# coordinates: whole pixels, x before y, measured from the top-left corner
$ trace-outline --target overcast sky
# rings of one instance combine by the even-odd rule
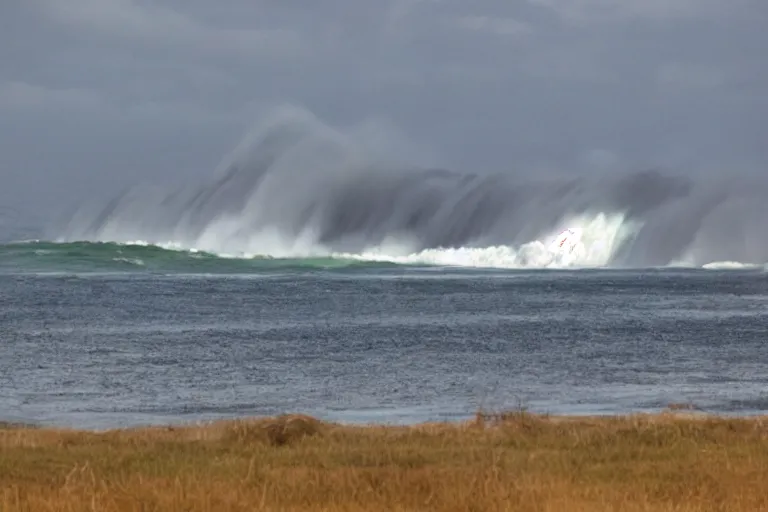
[[[304,107],[331,125],[375,124],[406,141],[414,162],[478,171],[551,165],[574,171],[594,166],[631,168],[658,165],[687,170],[719,168],[761,171],[768,158],[768,2],[760,0],[177,0],[3,0],[0,4],[0,203],[48,213],[81,196],[107,192],[137,181],[166,181],[209,175],[265,107],[286,102]]]

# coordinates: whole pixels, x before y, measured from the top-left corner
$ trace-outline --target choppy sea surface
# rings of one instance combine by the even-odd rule
[[[736,414],[768,413],[768,274],[761,268],[713,269],[633,269],[511,270],[375,263],[331,258],[307,260],[233,259],[146,247],[121,248],[108,244],[62,244],[28,243],[0,247],[0,420],[95,429],[297,412],[344,422],[405,423],[466,418],[479,409],[519,408],[558,414],[607,414],[658,410],[674,402],[690,402],[708,412]]]

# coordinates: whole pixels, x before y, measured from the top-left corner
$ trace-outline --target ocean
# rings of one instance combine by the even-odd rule
[[[661,170],[573,172],[455,170],[407,165],[374,151],[358,137],[330,127],[309,113],[289,109],[264,118],[206,180],[136,184],[122,191],[94,193],[60,214],[29,200],[29,217],[0,209],[0,311],[0,420],[98,428],[299,412],[338,421],[403,423],[467,418],[477,411],[519,408],[556,414],[605,414],[659,410],[673,403],[689,403],[710,413],[753,414],[768,410],[768,237],[768,179],[765,175],[684,173]]]
[[[382,262],[337,258],[224,258],[209,254],[143,245],[26,242],[2,245],[0,255],[0,420],[96,429],[299,412],[341,422],[403,423],[463,420],[479,410],[525,409],[554,414],[609,414],[660,410],[672,403],[690,403],[704,411],[732,414],[754,414],[768,411],[768,275],[763,268],[613,268],[509,269]]]

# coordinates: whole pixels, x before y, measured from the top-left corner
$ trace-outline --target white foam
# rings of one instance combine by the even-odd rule
[[[768,264],[764,264],[748,263],[730,260],[720,261],[714,261],[707,263],[696,263],[694,256],[689,252],[682,257],[670,263],[667,267],[672,268],[700,268],[708,270],[744,270],[763,269],[768,270]]]
[[[584,216],[562,219],[562,225],[550,232],[544,233],[537,239],[516,246],[504,245],[480,247],[436,248],[413,252],[414,242],[406,239],[390,239],[361,253],[345,253],[333,252],[313,242],[315,234],[309,231],[292,240],[287,240],[276,232],[264,231],[242,238],[235,235],[233,223],[222,220],[212,225],[193,243],[183,243],[176,241],[159,242],[143,240],[124,240],[115,243],[130,246],[156,246],[165,249],[194,253],[205,252],[224,258],[238,258],[249,259],[258,257],[289,258],[331,257],[364,261],[483,268],[585,268],[605,266],[609,263],[618,245],[638,227],[626,222],[623,215],[599,213],[592,216]],[[559,250],[551,242],[565,227],[579,232],[572,250]]]
[[[745,263],[733,261],[721,261],[717,262],[712,262],[701,266],[705,269],[716,270],[724,270],[755,269],[759,269],[765,267],[762,265]]]
[[[263,231],[239,237],[236,222],[221,220],[212,224],[202,235],[192,242],[131,240],[116,242],[126,245],[148,246],[153,245],[166,249],[196,253],[205,252],[224,258],[306,258],[329,257],[362,261],[417,265],[427,265],[480,268],[519,269],[600,268],[610,264],[618,247],[636,233],[640,225],[627,221],[622,214],[597,213],[560,219],[556,228],[522,244],[449,248],[435,248],[414,252],[414,241],[400,238],[391,239],[360,253],[333,252],[315,242],[315,234],[308,230],[300,236],[289,240],[275,231]],[[756,266],[731,261],[707,263],[703,268],[720,269],[754,268]],[[565,243],[563,251],[553,242],[566,227],[579,236],[572,236],[573,250]],[[683,258],[668,266],[703,267]]]
[[[144,261],[138,258],[127,258],[120,257],[116,258],[112,258],[112,261],[123,263],[126,263],[132,265],[141,266],[145,266],[145,265]]]
[[[578,231],[580,236],[572,251],[559,251],[553,248],[551,241],[562,229],[558,229],[551,233],[546,233],[538,240],[534,240],[516,247],[504,245],[485,247],[440,248],[430,249],[408,254],[393,254],[377,249],[358,254],[342,253],[334,253],[334,257],[372,261],[383,261],[401,264],[421,264],[449,266],[518,269],[523,268],[593,268],[607,266],[619,244],[635,231],[636,227],[626,223],[623,215],[608,215],[600,213],[592,217],[579,217],[565,220],[564,225]]]

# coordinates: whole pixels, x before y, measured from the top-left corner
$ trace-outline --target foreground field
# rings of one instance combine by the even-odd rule
[[[204,426],[134,429],[101,433],[0,426],[0,511],[211,511],[256,510],[397,511],[402,510],[641,511],[768,511],[768,418],[730,419],[673,414],[602,418],[567,418],[517,414],[482,416],[463,424],[430,424],[411,427],[340,426],[301,416],[216,423]]]

